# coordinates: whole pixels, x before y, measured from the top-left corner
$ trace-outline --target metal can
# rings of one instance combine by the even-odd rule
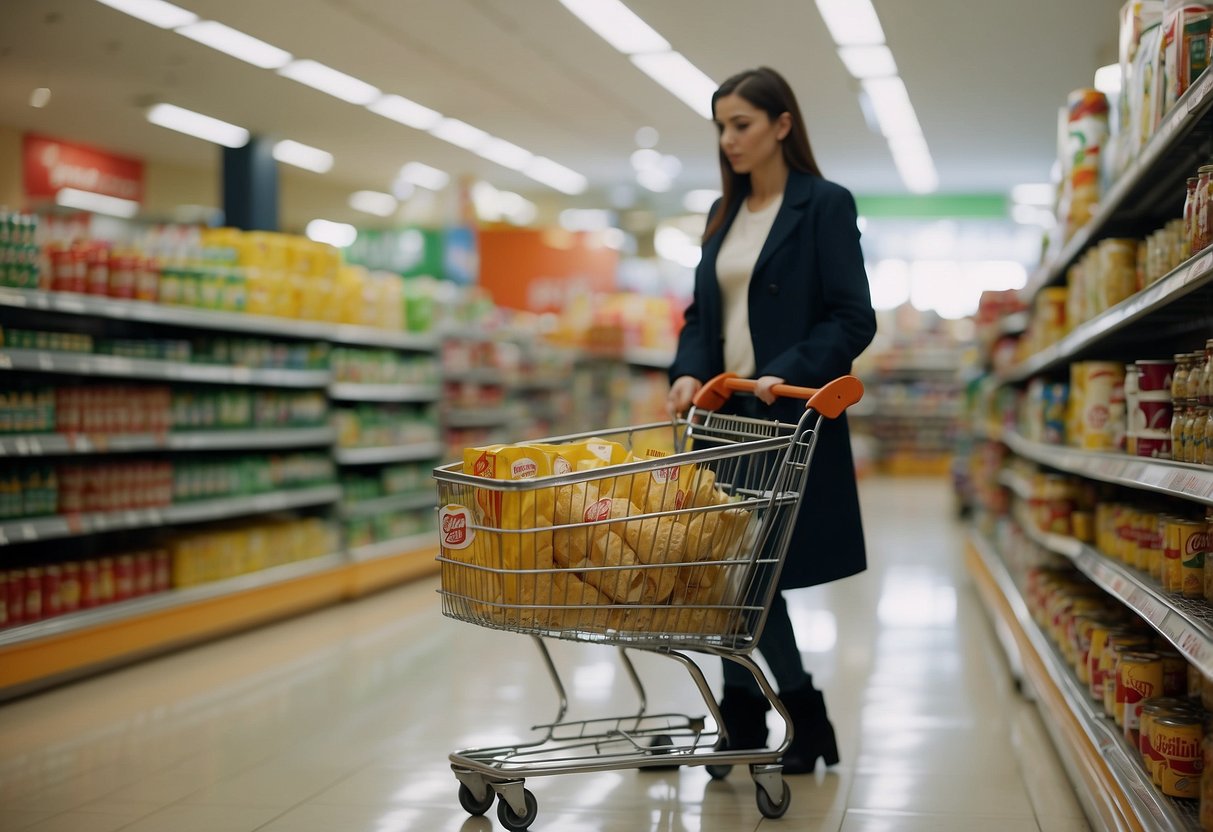
[[[25,598],[25,620],[29,623],[43,619],[43,598],[42,591],[43,569],[39,567],[30,567],[25,570],[24,590]]]
[[[1164,760],[1160,765],[1160,789],[1167,796],[1194,799],[1200,797],[1200,784],[1203,767],[1203,725],[1201,717],[1184,715],[1171,715],[1156,718],[1153,723],[1152,746]]]
[[[57,616],[63,613],[61,592],[62,576],[61,566],[51,564],[45,567],[42,578],[42,587],[41,591],[43,611],[43,617],[47,618]]]
[[[1184,558],[1191,552],[1202,551],[1207,536],[1205,524],[1201,521],[1186,519],[1171,518],[1167,520],[1162,583],[1165,591],[1178,594],[1184,593]],[[1201,593],[1203,596],[1203,559],[1201,569]]]
[[[1135,746],[1139,746],[1139,732],[1141,709],[1144,701],[1159,696],[1163,693],[1163,664],[1161,656],[1157,653],[1140,651],[1126,651],[1120,655],[1117,674],[1116,701],[1125,739]]]
[[[1150,637],[1136,632],[1129,631],[1114,633],[1109,637],[1109,642],[1101,657],[1101,668],[1103,672],[1103,705],[1105,714],[1113,719],[1118,727],[1123,725],[1123,714],[1117,707],[1117,684],[1120,660],[1123,654],[1143,650],[1150,646]]]
[[[1160,655],[1163,666],[1163,686],[1162,695],[1170,697],[1185,697],[1188,692],[1188,682],[1189,662],[1182,654],[1168,646],[1154,649]]]
[[[60,586],[60,606],[64,613],[74,612],[80,608],[81,600],[81,587],[80,564],[74,561],[63,564],[62,569],[62,576]]]
[[[1155,785],[1160,785],[1161,781],[1159,766],[1166,763],[1161,754],[1154,745],[1154,721],[1160,717],[1180,715],[1197,716],[1200,712],[1191,700],[1175,697],[1159,697],[1143,702],[1140,716],[1139,737],[1139,748],[1144,768],[1150,775]]]
[[[1204,599],[1204,565],[1209,549],[1209,535],[1207,521],[1194,521],[1200,530],[1183,538],[1183,548],[1181,552],[1182,570],[1182,594],[1184,598]]]

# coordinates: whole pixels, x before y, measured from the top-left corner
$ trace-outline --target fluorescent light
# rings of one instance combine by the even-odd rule
[[[638,129],[635,134],[635,141],[638,147],[643,148],[654,148],[658,144],[659,138],[659,134],[657,130],[650,126],[645,126]]]
[[[629,55],[647,52],[658,52],[670,49],[670,44],[657,32],[619,0],[561,0],[562,4],[585,24],[617,50]]]
[[[939,184],[938,175],[924,138],[919,135],[898,137],[889,139],[889,146],[896,166],[904,184],[912,193],[927,193],[935,191]]]
[[[534,204],[517,193],[506,191],[498,191],[498,205],[502,213],[509,222],[516,225],[527,225],[533,222],[537,215],[537,208]]]
[[[340,248],[349,247],[357,238],[357,229],[352,225],[321,219],[313,219],[306,227],[306,236],[313,241],[324,243]]]
[[[46,107],[51,100],[52,92],[49,88],[42,87],[34,89],[31,93],[29,101],[31,107],[40,109]]]
[[[249,140],[249,131],[243,128],[172,104],[155,104],[147,113],[148,120],[154,124],[231,148],[243,147]]]
[[[869,0],[816,0],[817,7],[833,39],[838,46],[853,46],[878,45],[885,42],[884,34],[874,8]]]
[[[278,74],[353,104],[366,105],[380,97],[380,91],[372,85],[312,60],[305,59],[294,61],[279,69]]]
[[[660,53],[632,55],[631,60],[642,71],[704,118],[712,119],[711,99],[718,85],[680,53],[671,51]]]
[[[630,159],[633,168],[638,171],[657,169],[660,167],[662,157],[660,153],[653,149],[641,149],[632,153]]]
[[[584,191],[588,184],[586,177],[545,157],[535,157],[531,162],[522,172],[529,177],[543,184],[569,195],[575,195]]]
[[[719,190],[701,189],[687,192],[683,199],[683,205],[686,210],[698,214],[705,214],[709,212],[712,206],[722,195]]]
[[[435,191],[443,189],[450,182],[450,176],[445,172],[420,162],[410,162],[402,167],[399,175],[404,181]]]
[[[140,207],[138,202],[131,200],[70,188],[65,188],[58,191],[56,195],[56,203],[66,207],[128,219],[135,216],[138,212]]]
[[[390,194],[379,192],[362,190],[354,193],[349,197],[348,204],[352,209],[377,216],[384,217],[392,215],[398,209],[398,200]]]
[[[672,180],[665,172],[659,169],[647,169],[639,171],[636,176],[637,181],[640,185],[650,191],[657,193],[663,193],[669,190],[672,185]]]
[[[1121,68],[1119,64],[1111,64],[1099,68],[1096,72],[1094,78],[1094,85],[1096,89],[1108,96],[1118,95],[1122,88],[1122,79]]]
[[[219,51],[263,69],[276,69],[285,65],[293,59],[291,54],[270,44],[213,20],[207,20],[190,24],[176,29],[177,33]]]
[[[921,128],[904,83],[899,77],[863,80],[862,86],[871,103],[883,135],[889,138],[905,135],[921,134]]]
[[[198,20],[197,14],[160,0],[97,0],[102,4],[161,28],[172,29],[190,24]]]
[[[560,226],[569,231],[601,231],[611,227],[612,219],[611,212],[601,209],[567,209],[560,212],[559,221]]]
[[[464,149],[474,150],[491,137],[488,133],[465,122],[452,118],[445,118],[429,131],[434,136]]]
[[[1025,183],[1013,187],[1011,191],[1011,198],[1014,203],[1036,206],[1049,206],[1053,204],[1056,194],[1056,187],[1047,183]]]
[[[321,174],[328,172],[333,167],[334,158],[331,153],[291,140],[284,140],[276,143],[273,147],[272,152],[273,158],[278,161]]]
[[[850,74],[857,79],[864,79],[893,76],[897,74],[897,68],[892,54],[888,47],[883,45],[874,46],[855,46],[843,47],[838,50],[839,55]]]
[[[438,112],[401,96],[394,95],[385,95],[367,106],[369,110],[384,117],[413,128],[428,131],[439,123],[443,119],[442,115]]]
[[[499,138],[491,137],[486,141],[475,148],[473,152],[502,166],[520,172],[535,157],[530,151]]]

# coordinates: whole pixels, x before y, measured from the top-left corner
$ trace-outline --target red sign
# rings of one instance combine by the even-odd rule
[[[143,200],[144,182],[143,163],[138,160],[114,155],[80,145],[26,133],[23,139],[24,173],[25,194],[32,199],[53,199],[61,189],[71,188],[139,202]]]

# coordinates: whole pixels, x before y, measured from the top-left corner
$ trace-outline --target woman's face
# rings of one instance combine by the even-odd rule
[[[720,146],[735,173],[748,174],[761,167],[782,152],[780,143],[788,134],[790,127],[790,114],[785,113],[773,122],[764,110],[756,107],[744,98],[734,93],[720,98],[715,102],[715,121],[720,132]]]

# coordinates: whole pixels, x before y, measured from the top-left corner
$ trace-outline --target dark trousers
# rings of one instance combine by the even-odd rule
[[[804,685],[811,685],[811,677],[805,670],[803,665],[785,600],[781,591],[775,591],[764,629],[757,645],[757,649],[769,667],[777,690],[781,695]],[[726,687],[741,687],[757,695],[762,695],[759,686],[749,671],[732,661],[724,659],[724,682]]]

